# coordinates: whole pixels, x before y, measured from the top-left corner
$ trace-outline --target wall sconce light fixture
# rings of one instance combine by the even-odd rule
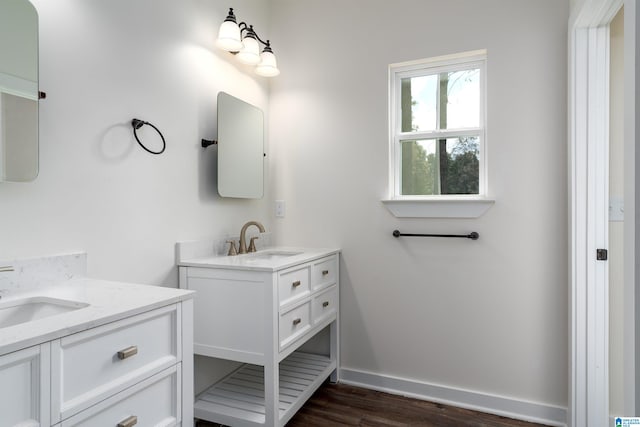
[[[244,22],[238,24],[232,8],[230,8],[228,15],[220,27],[216,44],[220,48],[234,54],[239,61],[245,64],[256,65],[255,72],[259,75],[266,77],[273,77],[280,74],[277,64],[276,58],[271,48],[269,40],[263,41],[257,34],[252,25],[248,25]],[[260,54],[260,43],[265,46]]]

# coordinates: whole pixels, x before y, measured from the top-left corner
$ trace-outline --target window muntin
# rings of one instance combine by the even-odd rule
[[[484,93],[485,55],[474,51],[473,55],[460,55],[391,66],[391,114],[393,134],[391,140],[393,198],[444,196],[481,196],[485,194],[484,163],[485,156],[484,125]]]

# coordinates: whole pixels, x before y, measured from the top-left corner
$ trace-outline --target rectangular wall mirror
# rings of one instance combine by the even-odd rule
[[[38,82],[38,17],[35,7],[27,0],[0,0],[0,181],[24,182],[34,180],[38,173],[38,101],[39,97]]]
[[[218,192],[222,197],[245,198],[253,199],[262,198],[264,193],[263,179],[264,167],[264,119],[263,112],[259,108],[223,92],[219,92],[217,100],[218,154]]]

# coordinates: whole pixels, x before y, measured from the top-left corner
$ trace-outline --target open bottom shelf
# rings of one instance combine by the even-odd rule
[[[245,364],[231,374],[202,393],[197,397],[194,407],[196,418],[219,423],[236,426],[246,426],[265,425],[264,366]],[[300,352],[295,352],[279,363],[279,425],[284,425],[331,373],[336,367],[336,363],[327,357],[318,355]]]

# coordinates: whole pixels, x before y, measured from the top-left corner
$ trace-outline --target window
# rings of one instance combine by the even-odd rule
[[[433,199],[469,197],[481,197],[485,195],[485,83],[486,51],[475,51],[467,53],[394,65],[390,65],[390,102],[391,158],[390,186],[393,199]]]

